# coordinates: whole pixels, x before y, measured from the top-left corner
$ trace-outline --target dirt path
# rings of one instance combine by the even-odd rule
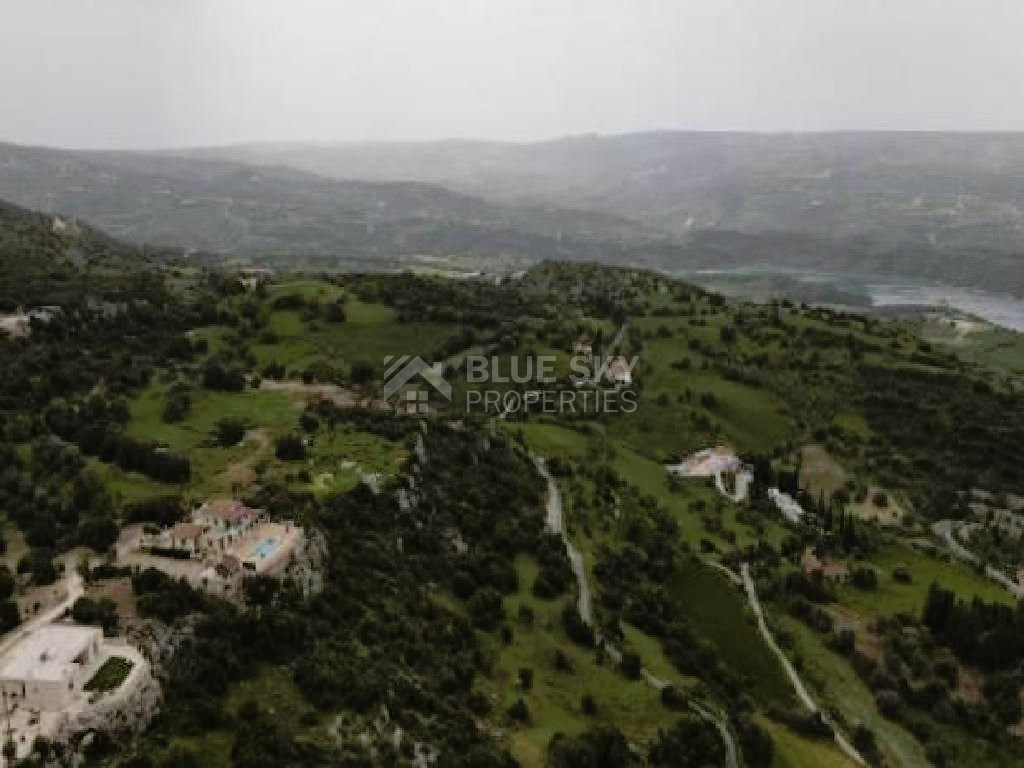
[[[543,458],[538,457],[535,461],[539,474],[547,481],[548,491],[546,510],[546,521],[548,529],[561,537],[566,547],[578,588],[577,606],[581,620],[593,629],[591,595],[582,554],[571,542],[565,532],[562,499],[560,491],[554,479],[546,469]],[[739,752],[733,736],[728,726],[728,717],[722,712],[713,710],[710,705],[701,704],[691,699],[688,704],[694,712],[717,728],[725,748],[727,768],[739,768]],[[622,658],[621,651],[595,630],[595,644],[604,650],[617,664]],[[645,667],[641,671],[641,675],[647,684],[659,691],[669,686],[669,682],[658,678]]]
[[[749,485],[753,478],[752,473],[742,470],[735,473],[735,490],[731,493],[727,490],[724,484],[723,475],[720,471],[714,475],[715,488],[724,496],[734,503],[740,503],[747,499]]]
[[[301,381],[293,380],[260,379],[260,390],[277,391],[282,391],[303,402],[313,402],[319,400],[327,400],[340,407],[369,407],[385,409],[390,409],[389,405],[381,400],[359,395],[355,391],[333,384],[307,384]]]
[[[979,558],[958,541],[955,532],[964,523],[954,520],[939,520],[932,525],[933,532],[940,537],[955,556],[965,562],[973,565],[978,564]],[[1000,571],[986,563],[984,569],[987,577],[1006,589],[1017,598],[1022,597],[1022,590],[1020,586]]]
[[[0,656],[7,653],[26,635],[44,625],[52,622],[59,618],[74,605],[75,601],[84,594],[84,583],[82,578],[77,572],[73,572],[64,579],[63,585],[67,590],[65,599],[53,607],[25,622],[14,629],[5,636],[0,644]]]
[[[861,765],[867,764],[854,747],[846,740],[824,712],[819,709],[810,695],[796,670],[776,642],[767,626],[749,569],[749,564],[745,562],[741,564],[741,577],[751,608],[755,615],[759,629],[766,643],[781,663],[798,697],[805,707],[813,713],[817,711],[832,730],[836,744],[849,758]]]

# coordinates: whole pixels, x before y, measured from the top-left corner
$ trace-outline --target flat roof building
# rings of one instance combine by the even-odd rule
[[[49,624],[34,630],[24,637],[3,661],[0,670],[0,688],[9,711],[15,704],[40,710],[57,711],[64,709],[76,693],[81,691],[86,682],[85,671],[97,661],[102,645],[102,632],[99,628],[73,625]]]

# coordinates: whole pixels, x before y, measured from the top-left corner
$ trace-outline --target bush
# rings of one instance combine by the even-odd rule
[[[376,379],[378,371],[376,366],[369,362],[365,361],[357,361],[351,365],[350,374],[350,380],[352,384],[362,386],[370,384]]]
[[[216,425],[216,441],[219,446],[227,448],[238,444],[243,439],[246,429],[244,424],[236,420],[225,418],[218,421]]]
[[[0,601],[9,599],[13,593],[15,585],[14,577],[8,566],[4,564],[0,564]]]
[[[622,673],[629,678],[635,680],[640,678],[642,669],[642,663],[639,655],[633,652],[624,652],[619,665]]]
[[[520,687],[527,692],[532,689],[534,673],[532,669],[528,667],[523,667],[518,670],[518,678]]]
[[[688,708],[688,700],[685,694],[680,691],[673,685],[668,685],[661,689],[660,698],[662,705],[666,708],[675,711],[682,711]]]
[[[583,622],[578,613],[573,605],[566,605],[562,612],[562,622],[568,638],[577,644],[586,647],[593,647],[594,643],[594,634],[593,630],[590,626]]]
[[[302,439],[296,435],[285,435],[277,439],[275,446],[275,455],[279,460],[290,461],[297,461],[306,459],[306,449]]]
[[[588,693],[581,696],[581,709],[584,714],[588,716],[594,716],[597,712],[597,705],[592,695]]]
[[[207,365],[203,371],[203,386],[213,390],[233,392],[242,392],[245,386],[245,375],[239,370],[226,368],[218,363],[214,362]]]
[[[489,587],[476,591],[467,603],[467,607],[471,621],[478,628],[492,632],[505,619],[501,596],[495,589]]]
[[[875,571],[873,568],[861,566],[855,569],[851,576],[851,581],[853,585],[861,589],[872,590],[876,588],[878,579]]]
[[[155,523],[161,526],[169,526],[180,520],[183,514],[183,507],[180,497],[166,496],[126,505],[122,513],[122,518],[129,522],[146,522]]]
[[[521,697],[509,708],[508,713],[509,717],[519,722],[524,723],[529,722],[530,716],[527,706]]]
[[[22,574],[31,574],[32,583],[36,585],[44,585],[53,584],[57,578],[57,572],[52,560],[52,551],[47,549],[36,549],[31,550],[21,558],[17,566],[17,573]]]
[[[892,720],[898,719],[903,710],[903,702],[898,692],[890,689],[884,689],[877,692],[875,696],[877,709],[882,716]]]

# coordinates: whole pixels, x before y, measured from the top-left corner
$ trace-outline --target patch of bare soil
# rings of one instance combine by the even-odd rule
[[[893,494],[878,486],[870,486],[863,502],[853,504],[852,509],[859,519],[865,521],[872,521],[884,526],[895,525],[901,525],[906,512],[894,499]],[[887,502],[885,506],[880,506],[875,503],[875,499],[878,494],[884,495]]]
[[[323,400],[331,402],[336,406],[343,407],[390,408],[384,401],[367,396],[350,389],[331,384],[307,384],[301,381],[293,380],[281,380],[263,379],[260,383],[260,389],[286,392],[292,399],[301,404],[308,404]]]
[[[109,599],[116,605],[120,627],[126,631],[141,625],[136,606],[135,598],[129,577],[122,578],[108,579],[90,585],[86,591],[86,596],[94,600]]]
[[[257,428],[246,431],[242,441],[242,446],[251,446],[252,450],[241,460],[229,464],[217,478],[224,484],[233,487],[246,485],[255,481],[256,477],[255,465],[263,457],[270,445],[270,436],[264,428]]]

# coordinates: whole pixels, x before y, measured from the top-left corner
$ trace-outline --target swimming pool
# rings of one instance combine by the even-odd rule
[[[268,537],[255,546],[252,551],[254,558],[261,560],[270,557],[275,552],[279,545],[278,539]]]

